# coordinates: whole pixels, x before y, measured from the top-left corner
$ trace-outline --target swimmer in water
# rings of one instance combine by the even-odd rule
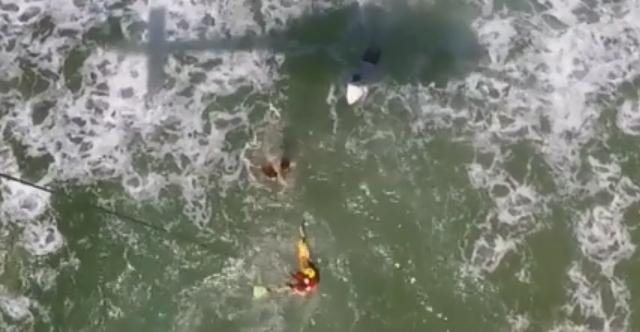
[[[377,77],[377,66],[381,56],[381,49],[374,45],[370,45],[365,51],[360,60],[360,64],[351,75],[347,87],[346,98],[349,106],[366,97],[369,89],[369,84]]]
[[[261,167],[262,172],[268,179],[275,180],[283,186],[287,186],[287,182],[286,179],[289,172],[291,170],[292,164],[289,158],[283,157],[278,161],[267,160]]]
[[[264,121],[255,128],[254,137],[247,151],[246,158],[250,179],[255,183],[276,190],[284,190],[292,188],[294,184],[296,175],[295,169],[297,165],[294,159],[298,159],[298,154],[294,147],[294,143],[288,132],[285,122],[280,116],[277,110],[272,109],[265,117]]]
[[[300,228],[300,238],[296,244],[296,257],[298,266],[298,270],[291,275],[291,280],[287,285],[296,295],[306,295],[312,292],[316,287],[319,281],[319,271],[311,259],[309,248],[307,244],[304,229],[304,223]]]
[[[310,251],[306,239],[303,223],[300,227],[300,237],[296,244],[295,251],[297,263],[297,271],[291,273],[291,280],[281,287],[270,287],[257,285],[253,287],[253,295],[254,299],[260,299],[270,294],[284,293],[291,292],[296,295],[304,296],[309,294],[314,291],[319,281],[319,270],[310,258]]]

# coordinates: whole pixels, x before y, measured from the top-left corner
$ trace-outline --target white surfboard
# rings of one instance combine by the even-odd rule
[[[290,288],[288,286],[276,287],[272,287],[260,285],[254,285],[253,288],[253,299],[256,300],[264,299],[270,295],[275,295],[285,293],[290,291]]]
[[[348,83],[347,86],[346,96],[347,102],[348,105],[352,105],[357,102],[361,100],[367,95],[368,91],[368,87],[364,85],[358,85],[350,83]]]
[[[269,295],[269,289],[263,286],[254,286],[253,289],[253,298],[254,300],[258,300],[263,298]]]

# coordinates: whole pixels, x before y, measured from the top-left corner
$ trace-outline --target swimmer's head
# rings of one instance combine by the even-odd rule
[[[272,163],[268,162],[262,166],[262,171],[266,176],[270,178],[274,178],[278,176],[277,172],[273,166]]]
[[[290,168],[290,161],[288,158],[284,157],[281,159],[280,166],[280,170],[284,173],[288,172]]]
[[[361,81],[362,78],[360,74],[354,74],[352,77],[352,82],[357,82]]]

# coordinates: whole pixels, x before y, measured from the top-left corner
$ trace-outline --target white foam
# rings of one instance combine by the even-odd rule
[[[606,161],[585,155],[584,147],[589,142],[606,141],[608,134],[599,121],[602,113],[620,96],[619,87],[640,75],[638,54],[640,26],[638,1],[603,3],[588,8],[582,1],[545,1],[544,6],[527,13],[495,8],[492,1],[477,1],[479,7],[485,7],[484,17],[476,19],[472,25],[488,55],[481,68],[466,75],[464,79],[451,81],[443,89],[430,85],[395,89],[387,98],[399,100],[408,112],[417,118],[412,125],[413,131],[429,138],[433,129],[452,128],[459,130],[478,153],[492,156],[490,166],[476,160],[467,167],[469,181],[474,188],[487,192],[491,200],[488,218],[473,226],[479,230],[478,237],[470,241],[471,255],[460,271],[459,277],[483,278],[485,273],[494,271],[509,252],[519,250],[529,234],[541,229],[548,203],[564,196],[597,202],[580,211],[572,211],[574,230],[582,255],[601,269],[596,275],[588,275],[575,265],[567,274],[573,286],[566,304],[588,320],[556,322],[553,331],[592,330],[593,319],[602,321],[602,331],[623,331],[629,328],[629,291],[624,282],[615,275],[615,266],[634,255],[635,249],[623,217],[628,208],[639,201],[638,184],[622,171],[620,160],[626,156],[612,156]],[[515,180],[504,167],[510,156],[505,145],[526,142],[549,168],[557,191],[547,196],[537,192],[533,185]],[[637,100],[624,100],[617,110],[617,127],[626,134],[638,136],[640,126]],[[605,289],[612,294],[613,309],[604,306],[601,294]],[[586,166],[589,175],[580,177],[578,171]],[[466,124],[458,129],[450,119]],[[527,283],[530,278],[524,273],[520,278]]]
[[[489,17],[476,20],[473,25],[478,34],[481,43],[487,48],[491,61],[488,66],[492,72],[500,73],[501,80],[481,74],[479,78],[469,74],[465,84],[465,95],[471,97],[477,92],[487,100],[488,91],[479,91],[478,87],[491,87],[498,93],[496,108],[491,114],[510,117],[510,126],[518,125],[529,130],[519,134],[520,139],[528,136],[537,141],[542,138],[540,150],[553,167],[560,174],[559,179],[566,178],[568,172],[573,174],[578,159],[576,150],[594,134],[592,127],[599,112],[598,100],[594,98],[596,92],[604,95],[611,94],[619,84],[630,79],[638,71],[634,64],[638,61],[633,55],[637,46],[637,40],[632,31],[639,29],[636,19],[637,11],[629,11],[620,17],[620,22],[604,19],[592,25],[577,24],[567,29],[557,29],[549,26],[541,14],[556,16],[572,25],[571,17],[576,16],[567,9],[579,5],[576,1],[570,3],[560,2],[548,3],[549,9],[538,15],[532,15],[504,10]],[[549,135],[541,131],[540,117],[550,121]],[[509,83],[509,89],[505,91],[495,84],[497,82]],[[620,46],[613,49],[608,45],[613,41],[618,42]],[[457,83],[452,83],[447,90],[453,92]],[[607,5],[599,9],[607,12]]]
[[[9,222],[19,221],[20,222],[28,221],[42,214],[46,209],[49,203],[49,194],[15,182],[3,179],[0,185],[0,189],[3,199],[0,205],[0,214],[2,217],[0,223],[5,224]],[[20,177],[18,165],[12,150],[7,144],[0,146],[0,167],[6,174],[17,177]]]
[[[631,312],[629,306],[629,302],[631,295],[629,290],[623,281],[617,278],[612,278],[603,283],[596,281],[584,274],[581,268],[578,264],[574,263],[568,271],[568,276],[570,281],[568,293],[570,300],[568,304],[564,308],[569,316],[577,311],[590,322],[582,326],[589,330],[597,330],[606,332],[623,331],[627,331],[629,327],[629,320]],[[607,305],[603,297],[604,292],[611,294],[613,302],[613,306]],[[576,326],[568,321],[560,326]],[[562,331],[559,326],[553,331]]]
[[[597,121],[602,111],[615,96],[621,83],[629,81],[640,74],[637,55],[640,26],[638,6],[632,2],[606,4],[590,9],[599,19],[586,24],[587,17],[578,13],[585,5],[580,1],[557,1],[545,3],[545,8],[537,12],[518,12],[505,9],[493,11],[493,4],[486,1],[478,1],[478,7],[488,6],[484,17],[476,19],[472,25],[482,45],[486,48],[488,57],[479,69],[466,75],[463,80],[452,80],[442,89],[431,85],[395,88],[386,98],[399,101],[417,119],[412,124],[413,131],[429,137],[433,128],[456,128],[454,122],[466,123],[460,130],[479,153],[493,154],[493,165],[486,167],[476,162],[468,166],[469,180],[475,188],[491,192],[497,185],[507,190],[503,197],[491,194],[494,207],[491,213],[496,220],[485,221],[481,227],[485,229],[475,245],[474,261],[484,268],[493,269],[495,261],[504,256],[504,250],[525,239],[525,235],[542,228],[539,221],[535,219],[536,214],[545,213],[548,199],[541,196],[530,184],[517,182],[504,169],[503,162],[511,156],[503,152],[505,144],[528,142],[550,167],[559,195],[572,195],[585,188],[576,175],[582,161],[580,153],[584,144],[595,139],[601,139]],[[634,116],[637,106],[636,102],[625,102],[618,113],[618,125],[629,133],[634,134]],[[493,245],[497,232],[504,229],[505,224],[509,226],[506,234],[502,233],[501,250],[485,249]],[[551,23],[551,16],[567,25]]]
[[[616,124],[618,128],[628,135],[632,135],[636,136],[640,135],[640,107],[637,100],[625,100],[618,110],[616,118]]]
[[[11,59],[14,68],[18,58],[36,64],[39,69],[49,70],[54,73],[59,73],[65,59],[64,55],[75,45],[79,44],[78,40],[73,38],[57,38],[60,30],[75,30],[80,32],[106,19],[106,12],[107,1],[95,3],[84,3],[77,5],[71,0],[35,1],[24,2],[19,0],[15,1],[10,0],[2,2],[5,6],[10,4],[18,8],[18,12],[6,11],[7,15],[3,17],[9,29],[9,33],[4,35],[5,39],[2,44],[12,41],[16,42],[16,49],[6,53]],[[33,37],[39,23],[47,19],[57,26],[52,32],[52,37],[47,38]],[[41,30],[39,36],[44,34]]]
[[[232,94],[242,87],[252,87],[257,90],[268,88],[277,76],[276,70],[284,59],[265,50],[234,52],[210,52],[190,53],[191,60],[187,64],[171,54],[164,69],[175,84],[149,99],[147,88],[147,55],[96,48],[81,66],[82,84],[77,94],[67,90],[62,77],[52,78],[48,89],[36,97],[18,103],[12,113],[1,125],[11,125],[15,138],[27,147],[27,152],[32,156],[50,155],[53,160],[46,178],[71,179],[81,183],[90,183],[98,179],[120,178],[124,188],[133,197],[141,199],[156,199],[160,190],[170,184],[181,184],[186,199],[199,197],[189,205],[205,205],[202,193],[207,184],[198,179],[201,188],[191,193],[184,177],[208,174],[219,167],[224,175],[222,181],[234,181],[240,175],[237,159],[238,150],[228,154],[222,150],[227,132],[245,124],[244,113],[237,110],[216,110],[214,117],[202,116],[206,106],[217,96]],[[249,7],[237,2],[219,2],[212,8],[209,2],[178,1],[154,4],[167,6],[167,32],[169,41],[244,35],[250,31],[257,32],[258,28]],[[49,5],[56,6],[52,38],[26,42],[27,35],[20,31],[10,38],[25,39],[24,45],[32,54],[41,54],[33,60],[54,72],[60,72],[67,52],[81,41],[71,36],[58,34],[63,29],[77,31],[77,38],[90,28],[105,22],[108,11],[98,5],[89,4],[76,8],[74,2],[60,0]],[[148,20],[148,7],[141,1],[135,1],[129,7],[132,11],[110,13],[116,16],[121,15],[124,35],[131,35],[134,24]],[[133,163],[142,153],[147,160],[172,160],[179,170],[179,174],[165,174],[157,170],[141,172]],[[42,101],[53,101],[53,106],[40,124],[34,125],[31,115],[32,108]],[[227,116],[236,119],[231,126],[214,126],[206,132],[206,126]],[[34,21],[45,17],[47,4],[40,1],[38,15]],[[279,7],[269,7],[273,13],[279,13]],[[214,20],[204,20],[208,14]],[[143,41],[149,36],[142,34]]]
[[[541,223],[537,220],[537,216],[546,212],[546,198],[539,195],[533,187],[526,183],[520,183],[504,170],[500,162],[506,158],[498,153],[494,158],[495,162],[488,167],[476,162],[468,166],[468,173],[471,183],[476,189],[488,192],[493,204],[483,224],[477,225],[481,230],[481,235],[475,242],[469,264],[475,267],[488,272],[494,271],[507,253],[516,250],[517,246],[525,240],[527,236],[541,227]]]
[[[528,331],[529,327],[530,327],[531,323],[530,319],[524,314],[512,314],[507,317],[508,322],[511,326],[511,331],[514,332],[523,332]]]
[[[53,156],[53,163],[49,166],[50,174],[60,179],[74,179],[79,182],[89,182],[121,176],[123,185],[132,196],[142,199],[155,199],[163,186],[173,183],[181,185],[186,199],[198,197],[198,201],[187,205],[206,205],[206,199],[202,193],[189,193],[191,179],[170,175],[162,177],[159,173],[141,174],[133,167],[133,159],[138,152],[144,152],[147,158],[159,160],[172,159],[185,176],[210,173],[213,167],[222,166],[226,181],[233,181],[239,176],[240,166],[226,165],[235,159],[222,152],[226,133],[246,123],[245,113],[228,114],[223,111],[216,112],[210,119],[202,119],[201,115],[194,116],[194,112],[201,112],[202,108],[190,98],[159,95],[151,106],[146,103],[146,60],[144,56],[129,55],[125,57],[113,51],[97,50],[86,60],[82,75],[87,84],[82,88],[83,95],[75,96],[68,92],[58,92],[57,104],[40,126],[33,126],[29,110],[36,101],[27,102],[22,111],[15,114],[15,136],[30,148],[34,155],[46,153]],[[235,62],[211,79],[209,88],[222,94],[234,92],[241,84],[229,85],[242,76],[264,82],[268,76],[242,65],[245,58],[240,54]],[[194,221],[202,225],[210,214],[199,211]],[[204,129],[206,121],[215,124],[207,133]],[[198,179],[199,192],[203,191],[207,184]],[[246,53],[246,61],[252,62],[253,55]],[[186,82],[177,84],[176,92],[184,86]],[[42,99],[53,97],[44,95]],[[223,121],[228,125],[220,126]]]
[[[56,286],[59,273],[60,272],[53,268],[43,268],[39,269],[33,273],[33,277],[37,284],[40,289],[47,291],[53,290]]]
[[[640,187],[636,185],[626,176],[622,176],[620,167],[615,159],[609,162],[604,162],[589,156],[589,161],[595,174],[593,181],[589,186],[594,193],[603,191],[609,193],[612,197],[608,205],[597,205],[580,216],[575,227],[576,237],[585,256],[596,263],[600,265],[603,274],[613,278],[614,268],[621,260],[630,258],[635,250],[635,246],[631,241],[629,230],[622,220],[626,209],[634,203],[640,201]]]
[[[159,174],[155,173],[150,173],[143,177],[137,174],[129,174],[127,177],[123,178],[122,185],[130,196],[138,200],[157,200],[160,189],[166,185],[167,180]]]
[[[11,140],[23,147],[29,157],[50,156],[51,162],[37,171],[47,171],[41,179],[30,179],[44,185],[54,181],[69,181],[79,184],[94,184],[98,179],[120,183],[125,192],[134,200],[157,200],[161,190],[175,184],[181,189],[169,192],[182,198],[185,215],[201,227],[212,220],[213,208],[208,192],[238,179],[242,168],[238,160],[243,148],[227,151],[226,134],[248,124],[246,108],[244,104],[221,106],[214,110],[208,109],[218,97],[237,93],[242,87],[257,94],[267,91],[279,77],[279,70],[284,58],[268,50],[185,52],[188,57],[171,53],[163,69],[170,83],[152,96],[147,89],[147,55],[143,53],[125,52],[100,46],[87,49],[90,53],[77,72],[83,80],[76,92],[67,90],[64,64],[71,50],[83,44],[83,37],[89,29],[103,27],[108,17],[119,18],[125,38],[135,38],[134,43],[148,40],[148,33],[137,31],[148,21],[150,5],[164,5],[167,9],[167,41],[224,38],[262,32],[251,7],[240,1],[162,1],[151,3],[141,0],[127,1],[126,8],[112,9],[113,5],[123,4],[119,0],[81,2],[70,0],[36,1],[2,1],[0,25],[6,27],[0,40],[0,78],[4,81],[20,78],[23,70],[15,64],[24,63],[47,84],[45,90],[26,99],[17,89],[1,94],[2,107],[8,111],[0,122],[0,132],[11,134]],[[2,192],[1,223],[18,223],[22,228],[22,245],[31,255],[49,255],[57,252],[64,243],[63,237],[55,227],[56,220],[44,216],[49,206],[50,195],[22,185],[2,180],[0,187]],[[300,0],[284,7],[285,2],[264,2],[267,27],[276,26],[304,12],[311,4]],[[29,318],[29,298],[2,296],[0,302],[1,309],[16,320]],[[21,173],[10,145],[3,141],[0,145],[0,163],[4,172],[19,177]],[[235,283],[244,270],[232,273],[226,270],[227,277],[215,276],[214,280],[228,279],[219,289],[229,300],[231,295],[224,290]],[[34,120],[32,111],[44,102],[52,105],[40,122]],[[37,269],[36,278],[43,288],[52,287],[50,273]],[[51,31],[35,36],[36,30],[46,26],[46,20],[52,21]],[[111,306],[107,309],[112,316],[121,315],[119,308]],[[220,311],[224,313],[225,301],[220,301]]]
[[[260,2],[261,4],[261,12],[264,18],[266,25],[265,27],[266,31],[283,29],[291,19],[302,16],[305,12],[310,11],[314,4],[312,2],[304,1],[300,1],[292,0],[294,1],[280,0],[264,0]]]
[[[513,18],[505,17],[499,18],[495,18],[484,20],[481,19],[475,22],[477,33],[479,39],[485,41],[485,45],[488,51],[492,64],[496,65],[500,65],[504,63],[514,42],[518,35],[518,34],[512,24]]]
[[[576,235],[581,247],[583,254],[600,265],[605,275],[612,276],[614,267],[619,261],[630,257],[634,251],[635,247],[630,241],[630,236],[627,230],[621,224],[621,216],[612,214],[611,211],[604,207],[595,207],[592,212],[584,215],[579,222],[576,228]]]
[[[568,276],[571,282],[571,286],[570,295],[572,298],[570,309],[576,308],[587,317],[596,317],[604,320],[605,314],[602,305],[602,300],[601,293],[595,290],[593,285],[582,273],[579,266],[574,264],[568,272]]]
[[[14,321],[30,320],[34,318],[30,310],[31,303],[30,299],[24,296],[14,296],[7,294],[0,294],[0,310]]]
[[[3,222],[12,221],[27,223],[33,220],[45,212],[49,205],[50,194],[16,182],[4,181],[3,192],[5,198],[0,205],[0,210],[3,216]]]
[[[479,268],[485,271],[490,272],[494,271],[499,265],[501,261],[507,253],[515,250],[517,243],[515,239],[511,238],[507,238],[499,235],[495,236],[491,235],[486,235],[478,239],[474,244],[474,246],[470,261],[472,268]]]
[[[24,246],[32,255],[40,256],[50,254],[56,252],[62,247],[64,242],[62,236],[54,225],[50,221],[37,224],[32,222],[26,226],[23,232]]]

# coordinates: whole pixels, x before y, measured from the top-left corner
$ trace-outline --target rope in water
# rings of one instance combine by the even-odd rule
[[[192,237],[186,236],[182,234],[172,232],[162,227],[141,219],[127,215],[116,210],[107,208],[96,204],[88,203],[88,206],[105,214],[114,216],[124,221],[141,226],[147,229],[161,234],[166,237],[185,243],[196,245],[204,249],[213,250],[213,248],[208,244],[200,241]],[[37,190],[55,195],[59,195],[69,197],[69,194],[61,190],[56,190],[35,184],[30,182],[4,173],[0,173],[0,178],[2,178],[14,182],[19,183]]]

